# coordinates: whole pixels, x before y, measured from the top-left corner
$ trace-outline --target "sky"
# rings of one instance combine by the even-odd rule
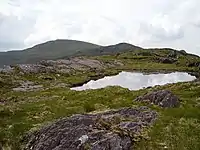
[[[42,43],[50,40],[61,39],[69,39],[85,41],[95,43],[95,44],[106,45],[116,44],[122,42],[126,42],[146,48],[157,47],[167,47],[181,50],[200,55],[200,0],[0,0],[0,51],[16,50],[30,47],[36,44]]]

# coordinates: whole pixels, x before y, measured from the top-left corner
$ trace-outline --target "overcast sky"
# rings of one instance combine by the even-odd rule
[[[144,47],[169,47],[179,49],[184,49],[189,52],[195,53],[200,55],[200,0],[0,0],[0,51],[4,51],[8,50],[26,48],[45,41],[57,39],[68,39],[81,40],[103,45],[115,44],[121,42],[128,42],[132,44]]]

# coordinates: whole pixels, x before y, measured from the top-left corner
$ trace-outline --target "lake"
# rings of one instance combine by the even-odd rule
[[[187,73],[181,72],[176,72],[164,74],[164,73],[149,74],[145,74],[136,72],[124,72],[124,71],[114,76],[107,76],[101,79],[97,80],[96,81],[92,80],[85,84],[79,87],[74,87],[70,89],[74,90],[79,91],[90,89],[97,89],[104,88],[108,86],[120,86],[124,88],[128,88],[130,90],[138,90],[144,88],[151,87],[157,85],[164,85],[170,83],[174,83],[183,82],[192,81],[196,79],[196,77],[191,75]]]

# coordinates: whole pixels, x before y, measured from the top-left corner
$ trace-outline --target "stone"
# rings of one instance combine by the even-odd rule
[[[99,113],[93,114],[74,115],[70,117],[61,119],[47,126],[45,126],[39,130],[26,136],[27,139],[24,141],[28,141],[25,149],[38,150],[42,149],[57,150],[67,150],[65,149],[74,150],[82,150],[86,149],[97,150],[130,150],[134,144],[133,137],[141,132],[143,128],[147,127],[153,124],[157,118],[157,113],[147,107],[140,107],[136,108],[126,108]]]
[[[187,55],[187,52],[184,50],[180,50],[179,52],[183,55]]]
[[[23,81],[19,84],[21,85],[18,87],[13,88],[13,91],[22,92],[30,91],[34,91],[41,90],[43,87],[43,85],[34,85],[34,83],[29,81]]]
[[[159,106],[166,108],[178,107],[180,105],[180,101],[179,98],[170,91],[168,90],[159,90],[161,91],[152,92],[147,94],[143,96],[141,96],[135,99],[135,101],[147,102],[152,103]]]
[[[170,58],[177,58],[177,52],[175,51],[171,51],[168,55],[167,57]]]
[[[200,62],[191,62],[186,65],[189,67],[196,67],[200,68]]]
[[[2,73],[11,74],[15,72],[15,68],[11,66],[4,66],[4,67],[0,69],[1,74]]]
[[[155,60],[157,62],[167,64],[172,64],[178,61],[176,60],[178,59],[171,58],[165,57],[167,58],[163,57],[156,57]]]

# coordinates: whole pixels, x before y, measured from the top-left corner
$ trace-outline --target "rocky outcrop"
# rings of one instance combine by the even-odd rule
[[[181,53],[183,55],[187,55],[187,52],[184,50],[180,50],[179,53]]]
[[[86,149],[97,150],[130,150],[131,148],[138,139],[142,138],[141,132],[143,128],[147,127],[154,123],[157,117],[157,113],[151,110],[147,107],[140,107],[138,108],[125,108],[118,110],[95,114],[75,115],[71,117],[60,120],[52,124],[45,127],[38,131],[27,136],[29,140],[26,148],[28,150],[82,150]]]
[[[21,85],[18,87],[13,88],[13,91],[22,92],[31,91],[35,91],[43,89],[43,86],[41,85],[36,85],[32,82],[28,81],[23,81],[19,84]]]
[[[191,62],[186,65],[189,67],[198,67],[200,70],[200,62]]]
[[[177,56],[177,51],[171,51],[168,55],[167,57],[170,58],[175,58],[176,59],[178,55]]]
[[[180,102],[179,98],[170,91],[166,90],[159,90],[161,91],[152,92],[147,94],[143,96],[138,97],[135,101],[138,101],[151,103],[165,108],[178,107],[180,103]]]
[[[39,62],[35,64],[20,64],[13,66],[7,66],[4,68],[0,70],[2,72],[9,73],[14,71],[18,71],[21,73],[35,73],[33,74],[40,73],[69,73],[73,71],[81,71],[100,70],[112,67],[121,66],[124,64],[116,60],[112,62],[105,62],[107,63],[98,60],[85,58],[83,57],[76,57],[74,58],[67,59],[53,60],[44,60]]]
[[[9,66],[5,66],[2,68],[0,68],[0,73],[7,73],[8,74],[16,72],[15,71],[15,69],[13,67]]]
[[[177,62],[177,59],[171,58],[165,57],[167,58],[163,57],[156,57],[154,60],[159,63],[169,64],[173,64],[173,63]]]

